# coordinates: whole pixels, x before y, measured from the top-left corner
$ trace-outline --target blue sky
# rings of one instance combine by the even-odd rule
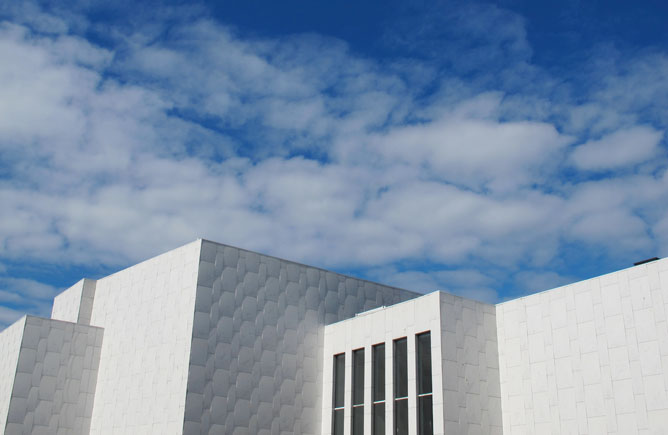
[[[97,278],[201,237],[420,291],[443,290],[490,302],[497,302],[627,267],[637,260],[668,254],[668,103],[668,35],[664,30],[668,9],[664,2],[578,1],[544,2],[371,1],[289,2],[4,2],[0,13],[0,328],[26,313],[48,316],[53,296],[82,277]]]

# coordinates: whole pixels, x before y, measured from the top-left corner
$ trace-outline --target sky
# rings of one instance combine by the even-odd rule
[[[49,317],[53,297],[83,277],[97,279],[200,237],[425,293],[439,289],[492,304],[632,266],[635,261],[668,255],[668,32],[668,2],[499,0],[495,2],[422,0],[189,2],[177,1],[36,1],[0,4],[0,330],[26,313]]]

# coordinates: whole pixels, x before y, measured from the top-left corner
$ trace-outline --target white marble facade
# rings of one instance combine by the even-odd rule
[[[417,434],[415,336],[430,331],[434,434],[571,434],[668,434],[668,260],[661,260],[494,306],[439,292],[423,295],[204,240],[199,240],[99,280],[82,280],[55,298],[51,320],[27,316],[0,333],[0,433],[109,434],[331,434],[333,356],[346,354],[345,419],[351,418],[351,351],[362,348],[370,356],[372,346],[406,337],[408,348],[408,435]],[[365,359],[364,434],[371,434],[371,356]],[[392,404],[386,406],[386,434],[392,433]],[[392,370],[386,370],[386,388],[393,391]],[[392,352],[386,352],[387,367],[392,367]],[[344,434],[351,435],[351,426],[346,424]]]
[[[668,434],[668,325],[666,315],[668,308],[668,259],[664,259],[496,305],[502,397],[504,434]]]
[[[501,404],[494,306],[440,292],[435,292],[390,307],[359,314],[352,318],[325,327],[324,355],[324,372],[330,374],[333,370],[333,355],[345,353],[345,421],[351,418],[352,350],[364,349],[365,360],[364,433],[373,434],[371,413],[372,403],[372,347],[381,343],[385,343],[385,382],[386,388],[385,435],[394,434],[393,419],[393,341],[406,337],[408,348],[408,402],[409,416],[408,435],[417,435],[417,404],[415,338],[420,333],[429,332],[431,336],[431,357],[433,397],[433,434],[502,434]],[[333,376],[327,376],[323,385],[323,414],[321,435],[332,435],[332,401],[327,399],[333,396]],[[347,424],[343,430],[346,435],[351,434],[351,428]]]

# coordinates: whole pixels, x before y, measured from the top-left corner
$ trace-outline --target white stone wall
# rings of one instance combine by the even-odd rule
[[[25,316],[8,327],[4,330],[0,332],[0,434],[4,434],[7,417],[17,366],[26,318]]]
[[[103,330],[97,328],[49,319],[27,316],[25,322],[18,360],[16,368],[5,430],[5,434],[35,433],[68,434],[87,434],[89,429],[101,346],[103,338]]]
[[[91,319],[97,281],[88,279],[83,279],[83,287],[81,297],[79,312],[77,323],[88,325]]]
[[[409,435],[417,434],[415,335],[422,332],[431,331],[432,359],[432,377],[434,416],[434,435],[444,434],[443,408],[443,390],[438,388],[443,382],[443,374],[441,370],[441,311],[440,304],[441,296],[436,292],[389,307],[361,314],[351,319],[329,325],[325,328],[323,372],[323,394],[321,435],[330,435],[332,431],[333,356],[345,352],[345,422],[345,434],[350,434],[352,390],[352,351],[363,347],[365,351],[365,392],[364,397],[365,433],[372,433],[371,419],[372,415],[372,346],[379,343],[385,343],[385,387],[385,409],[386,435],[393,435],[394,390],[393,369],[393,340],[407,336],[408,356],[408,381]]]
[[[201,240],[194,242],[97,281],[91,324],[104,328],[104,339],[91,426],[91,434],[138,434],[143,433],[166,434],[181,434],[183,423],[195,297],[196,281]]]
[[[666,318],[668,307],[668,258],[571,285],[497,305],[497,314],[504,434],[550,433],[555,434],[668,434],[668,328]]]
[[[415,293],[344,276],[323,270],[203,240],[200,262],[184,428],[186,434],[214,433],[259,435],[278,434],[319,434],[321,426],[321,408],[323,326],[375,307],[392,304],[416,297]]]
[[[494,306],[444,293],[440,293],[443,386],[443,409],[445,434],[502,434],[501,398],[497,344],[496,315]]]
[[[51,316],[52,319],[66,321],[76,323],[78,320],[82,294],[84,285],[84,280],[82,279],[69,288],[57,295],[54,299]]]
[[[90,324],[96,285],[96,280],[82,279],[73,286],[64,291],[55,297],[52,310],[51,319],[67,321],[75,323]]]

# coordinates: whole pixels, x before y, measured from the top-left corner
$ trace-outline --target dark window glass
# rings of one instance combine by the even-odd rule
[[[372,369],[373,373],[372,375],[373,381],[373,402],[385,400],[385,344],[378,344],[373,347],[372,363],[373,363]]]
[[[357,407],[353,407],[352,414],[352,435],[359,435],[363,434],[364,424],[364,410],[362,405]]]
[[[407,341],[405,337],[394,341],[394,397],[397,398],[407,397],[408,393],[407,368]]]
[[[333,435],[344,435],[344,409],[335,409],[333,417]]]
[[[394,381],[394,431],[395,435],[406,435],[408,432],[408,401],[407,397],[408,393],[407,364],[407,338],[402,338],[394,341],[393,375]]]
[[[362,405],[364,401],[364,349],[360,349],[353,351],[353,392],[352,405]]]
[[[374,345],[372,351],[372,398],[373,402],[372,413],[372,431],[374,435],[385,435],[385,347],[385,343]]]
[[[433,435],[433,403],[432,392],[431,347],[430,332],[416,335],[416,367],[417,385],[418,425],[418,435]]]
[[[344,405],[344,394],[345,372],[345,354],[334,355],[334,408],[343,407]]]
[[[373,435],[385,435],[385,404],[383,401],[378,403],[374,403],[373,408]]]
[[[394,435],[408,435],[408,399],[402,399],[400,400],[395,400],[394,414],[395,426]]]
[[[344,399],[345,369],[345,354],[339,354],[334,356],[333,402],[332,431],[334,435],[343,435],[344,431]]]
[[[418,435],[433,435],[433,412],[432,395],[430,394],[428,395],[418,397]]]
[[[363,435],[364,423],[364,356],[364,349],[353,350],[352,357],[353,357],[352,378],[352,403],[353,407],[352,412],[352,435]]]
[[[430,333],[428,332],[417,335],[417,390],[418,394],[432,393],[431,353],[431,348]]]

